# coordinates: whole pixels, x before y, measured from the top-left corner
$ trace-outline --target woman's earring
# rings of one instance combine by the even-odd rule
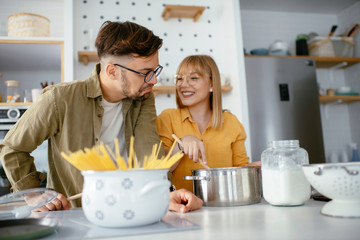
[[[213,90],[214,89],[210,88],[210,92],[213,92]]]

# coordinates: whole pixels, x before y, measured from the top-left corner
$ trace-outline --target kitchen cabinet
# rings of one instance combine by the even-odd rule
[[[266,57],[289,58],[309,58],[309,57],[314,59],[316,66],[316,68],[336,68],[338,65],[340,69],[344,69],[346,68],[354,65],[360,63],[360,58],[352,57],[327,57],[305,56],[272,56],[246,55],[246,57]],[[338,95],[334,96],[319,96],[319,100],[321,104],[326,104],[331,102],[346,103],[350,103],[358,101],[360,101],[360,96],[358,95]]]
[[[18,79],[11,79],[20,81],[24,86],[31,86],[30,81],[34,81],[34,86],[30,88],[40,88],[39,79],[45,79],[49,71],[54,72],[50,75],[52,76],[56,75],[56,79],[47,79],[48,82],[60,83],[64,81],[64,41],[60,38],[42,38],[24,37],[20,38],[10,37],[0,37],[0,72],[3,73],[2,81],[9,80],[7,76],[15,77]],[[0,105],[28,105],[32,103],[0,103]],[[6,89],[3,89],[2,94],[6,96]]]
[[[78,58],[81,63],[82,61],[85,66],[88,65],[89,62],[97,62],[98,60],[97,52],[93,51],[78,51]],[[153,89],[155,95],[162,94],[174,94],[175,92],[175,87],[173,86],[155,86]],[[230,86],[222,86],[222,93],[230,91],[233,88]]]
[[[165,5],[164,12],[163,10],[162,16],[164,20],[165,21],[166,21],[170,18],[193,18],[193,21],[196,22],[202,14],[205,9],[205,7],[201,6],[193,6],[175,5]]]

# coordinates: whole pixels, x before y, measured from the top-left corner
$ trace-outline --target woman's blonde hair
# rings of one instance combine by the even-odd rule
[[[220,75],[219,70],[213,58],[207,55],[191,55],[182,60],[177,70],[177,75],[183,70],[187,69],[191,67],[202,77],[209,75],[212,87],[212,91],[209,99],[210,103],[210,107],[212,110],[212,119],[211,128],[221,128],[222,124],[222,97]],[[177,107],[182,108],[184,107],[178,95],[176,90],[176,101]]]

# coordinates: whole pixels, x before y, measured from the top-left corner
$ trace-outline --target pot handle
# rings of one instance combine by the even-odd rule
[[[139,197],[141,197],[149,193],[154,190],[159,188],[161,189],[163,187],[167,187],[169,191],[170,186],[170,182],[166,180],[167,181],[161,180],[157,180],[159,181],[152,181],[147,184],[139,191],[138,196]]]
[[[210,181],[210,177],[206,176],[184,176],[184,180],[201,180]]]

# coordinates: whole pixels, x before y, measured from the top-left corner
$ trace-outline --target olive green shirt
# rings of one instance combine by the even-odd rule
[[[97,64],[90,77],[84,80],[62,83],[45,88],[38,98],[11,129],[0,145],[0,158],[12,187],[13,191],[17,191],[37,187],[45,180],[46,175],[36,170],[34,159],[30,154],[35,149],[44,141],[48,139],[48,160],[47,187],[63,194],[68,197],[81,192],[83,187],[83,179],[81,172],[61,157],[61,152],[72,152],[86,148],[90,148],[99,143],[103,115],[102,94],[98,75],[101,65]],[[150,155],[154,144],[159,144],[160,140],[156,127],[156,115],[154,95],[152,92],[148,99],[141,100],[123,99],[123,114],[125,133],[126,148],[129,149],[131,135],[135,137],[135,151],[140,162],[145,155]],[[81,206],[81,200],[72,201],[72,207]],[[164,154],[162,149],[160,156]]]

